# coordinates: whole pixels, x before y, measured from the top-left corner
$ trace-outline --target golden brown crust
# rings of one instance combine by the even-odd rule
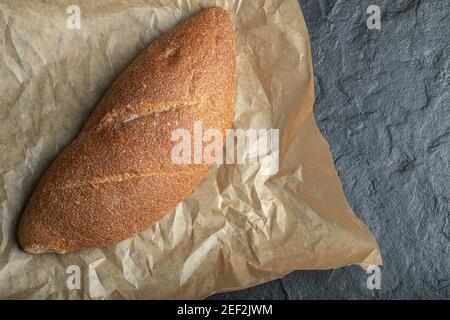
[[[194,121],[202,121],[204,130],[216,127],[224,132],[232,126],[234,111],[236,76],[234,32],[230,15],[224,9],[212,8],[201,12],[196,16],[167,33],[147,47],[115,81],[98,105],[78,137],[56,159],[40,181],[30,200],[20,223],[18,235],[21,246],[30,253],[54,252],[63,253],[89,247],[101,247],[113,244],[149,227],[191,193],[208,172],[210,165],[181,165],[173,164],[170,157],[172,147],[171,132],[179,127],[193,132]]]

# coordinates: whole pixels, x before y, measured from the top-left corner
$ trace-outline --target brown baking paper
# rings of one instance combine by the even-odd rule
[[[214,293],[245,288],[277,278],[297,269],[330,269],[355,264],[365,266],[381,263],[380,253],[373,237],[347,204],[326,143],[320,134],[313,116],[313,74],[308,34],[297,0],[239,1],[71,1],[0,1],[0,108],[1,112],[0,151],[0,298],[68,298],[103,299],[204,298]],[[31,255],[21,250],[16,239],[17,223],[37,181],[54,158],[77,134],[90,113],[118,73],[153,39],[203,8],[212,6],[223,6],[232,14],[236,26],[238,74],[237,108],[234,128],[280,128],[280,171],[274,176],[261,176],[258,165],[216,165],[192,195],[150,229],[109,248],[89,249],[60,256],[55,254]],[[80,7],[80,30],[76,29],[75,12],[71,4]],[[81,276],[79,291],[73,276]]]

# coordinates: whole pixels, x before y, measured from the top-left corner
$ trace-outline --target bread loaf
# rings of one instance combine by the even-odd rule
[[[224,132],[232,126],[235,100],[236,72],[234,32],[231,17],[224,9],[210,7],[153,42],[119,75],[97,106],[78,136],[55,160],[41,179],[30,199],[19,225],[18,238],[23,249],[31,253],[57,252],[64,253],[84,248],[109,246],[150,227],[191,193],[208,172],[211,164],[174,164],[170,156],[174,143],[171,139],[171,133],[178,128],[188,129],[192,134],[195,121],[202,121],[203,129],[214,128]]]

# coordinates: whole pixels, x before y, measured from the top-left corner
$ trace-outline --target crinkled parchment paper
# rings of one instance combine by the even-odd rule
[[[203,298],[214,293],[245,288],[283,276],[296,269],[329,269],[354,264],[366,265],[382,263],[375,239],[348,207],[327,146],[315,123],[312,110],[314,101],[312,64],[307,31],[297,0],[239,1],[71,1],[0,1],[0,117],[0,227],[0,298]],[[260,174],[258,165],[217,165],[193,194],[152,228],[110,248],[84,250],[66,255],[31,255],[20,250],[16,238],[17,222],[36,183],[55,156],[74,138],[110,83],[138,52],[159,35],[204,7],[222,6],[232,13],[236,27],[238,70],[237,109],[234,128],[279,128],[281,141],[281,167],[278,174],[268,177]],[[79,5],[82,29],[72,30],[67,27],[69,5]],[[79,266],[81,279],[81,290],[68,290],[68,266]]]

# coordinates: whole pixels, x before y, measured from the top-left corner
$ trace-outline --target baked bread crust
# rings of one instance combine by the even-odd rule
[[[206,175],[211,165],[205,164],[180,165],[172,163],[171,156],[171,132],[179,128],[188,129],[192,135],[195,121],[201,121],[204,129],[212,128],[219,129],[225,134],[226,129],[231,128],[234,114],[236,83],[236,65],[234,32],[231,17],[224,9],[210,7],[162,36],[144,49],[113,83],[97,106],[79,135],[55,160],[39,182],[26,208],[19,225],[18,238],[23,249],[31,253],[55,252],[64,253],[85,248],[102,247],[114,244],[150,227],[191,193]]]

